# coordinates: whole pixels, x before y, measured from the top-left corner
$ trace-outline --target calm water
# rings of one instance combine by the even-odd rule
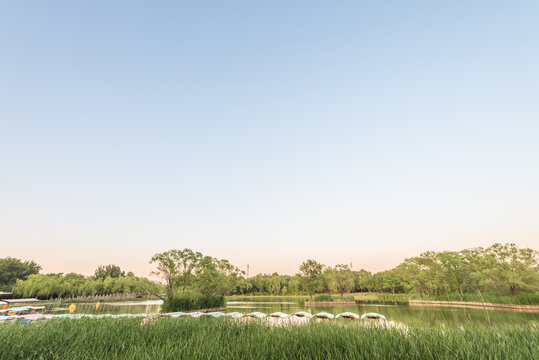
[[[305,298],[277,297],[237,297],[228,299],[227,312],[237,311],[242,313],[256,311],[267,313],[278,311],[289,313],[304,310],[314,314],[323,311],[331,313],[335,315],[347,311],[356,313],[360,315],[365,313],[372,312],[383,314],[387,319],[408,324],[425,324],[432,325],[451,324],[482,323],[488,324],[507,323],[520,324],[534,322],[539,322],[539,314],[521,313],[501,311],[425,306],[411,306],[392,302],[355,304],[334,306],[315,306],[309,307],[304,305]]]
[[[227,299],[226,312],[235,312],[246,313],[257,311],[267,314],[278,311],[290,314],[295,311],[304,310],[314,314],[323,311],[336,314],[347,311],[353,312],[360,315],[369,312],[376,312],[384,315],[387,319],[408,324],[426,324],[431,325],[481,323],[486,324],[499,324],[504,323],[519,324],[535,322],[539,324],[539,314],[509,312],[508,311],[468,309],[460,308],[410,306],[406,304],[389,302],[381,303],[368,303],[333,306],[319,306],[305,307],[305,297],[232,297]],[[146,300],[144,301],[131,301],[111,302],[101,301],[98,309],[95,308],[96,302],[78,303],[76,313],[107,313],[111,314],[128,313],[159,313],[162,300]],[[41,303],[46,306],[48,313],[54,314],[67,313],[69,303]]]
[[[97,301],[79,303],[75,303],[76,307],[75,313],[107,314],[113,314],[130,313],[134,314],[143,313],[151,314],[159,312],[162,302],[161,300],[142,300],[140,301],[114,301],[116,302],[99,301],[99,308],[96,309],[96,305]],[[68,308],[70,304],[69,302],[40,302],[39,305],[45,306],[48,314],[60,314],[69,312]]]

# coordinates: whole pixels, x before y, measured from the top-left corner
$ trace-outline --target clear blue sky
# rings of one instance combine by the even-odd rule
[[[0,7],[0,255],[36,260],[46,271],[91,273],[99,264],[115,263],[142,276],[150,272],[149,258],[157,251],[187,247],[228,260],[243,268],[250,262],[251,272],[295,272],[301,261],[311,257],[330,265],[352,261],[355,269],[384,270],[421,251],[487,246],[495,242],[514,242],[521,247],[539,247],[539,2],[460,1],[456,2],[411,1],[363,2],[272,1],[156,2],[130,1],[2,1]]]

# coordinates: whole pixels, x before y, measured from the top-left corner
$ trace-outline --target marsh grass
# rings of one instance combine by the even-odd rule
[[[534,325],[522,326],[443,328],[411,327],[406,331],[348,323],[312,322],[305,326],[271,327],[260,321],[243,322],[220,318],[216,319],[160,318],[143,322],[139,319],[85,319],[77,320],[61,319],[29,324],[4,324],[0,326],[0,359],[527,359],[539,359],[539,330]]]

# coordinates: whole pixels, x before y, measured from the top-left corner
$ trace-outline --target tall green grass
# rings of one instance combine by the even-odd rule
[[[162,312],[186,311],[191,310],[206,309],[211,308],[224,307],[226,303],[225,297],[221,295],[207,296],[188,290],[183,292],[175,294],[172,299],[165,299],[161,307]]]
[[[539,329],[534,325],[524,326],[445,328],[411,327],[408,331],[362,326],[358,323],[312,323],[304,326],[272,327],[261,321],[236,321],[229,319],[217,319],[162,318],[148,321],[137,319],[109,319],[53,320],[32,324],[0,324],[0,359],[237,359],[523,359],[539,359]]]

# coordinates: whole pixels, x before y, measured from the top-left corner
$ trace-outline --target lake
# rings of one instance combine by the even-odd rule
[[[265,297],[231,297],[227,298],[226,312],[235,312],[246,313],[257,311],[267,314],[278,311],[290,314],[296,311],[304,310],[314,314],[323,311],[335,314],[347,311],[356,313],[360,315],[365,313],[372,312],[383,314],[387,319],[408,324],[438,325],[445,324],[468,324],[472,323],[493,324],[521,324],[535,322],[539,322],[539,314],[504,311],[426,306],[411,306],[406,303],[388,302],[375,302],[356,304],[328,306],[305,306],[306,297],[275,297],[271,296]],[[108,313],[112,314],[127,313],[155,313],[159,312],[162,300],[144,300],[142,301],[117,301],[113,302],[101,301],[98,309],[95,308],[96,302],[77,303],[76,313]],[[69,302],[56,302],[52,303],[42,302],[46,307],[48,313],[57,314],[68,312]]]

